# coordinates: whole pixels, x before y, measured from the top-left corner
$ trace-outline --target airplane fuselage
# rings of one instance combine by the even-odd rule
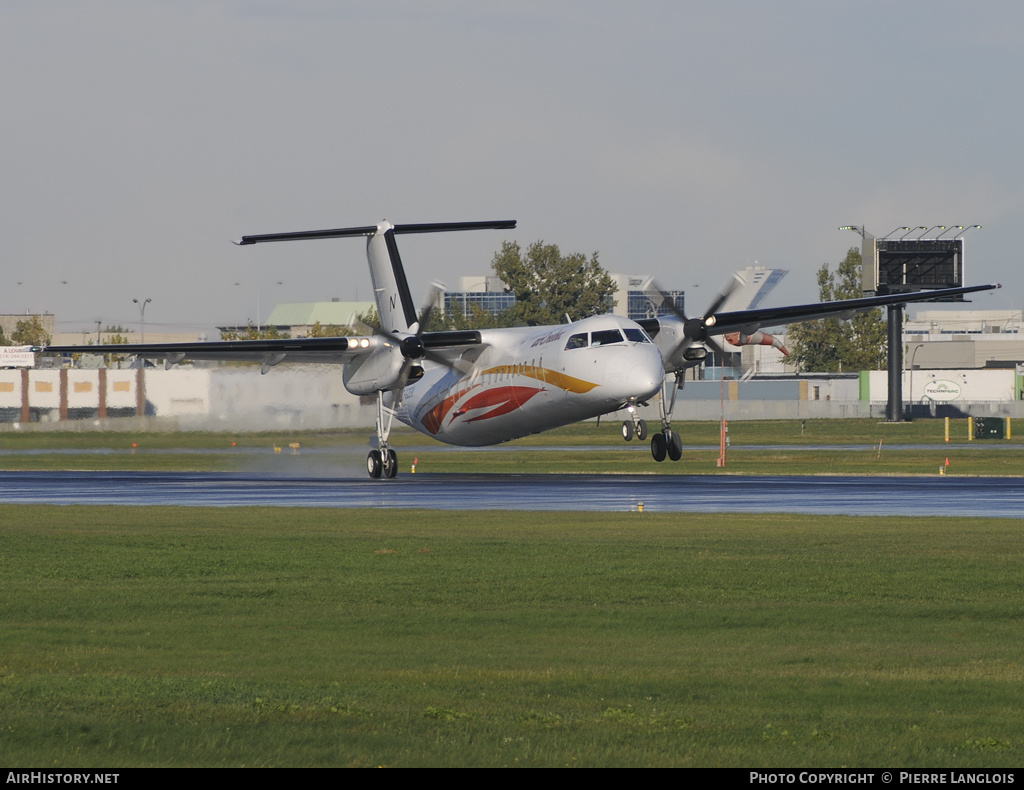
[[[563,325],[486,331],[486,346],[469,373],[426,361],[422,378],[407,384],[394,415],[402,422],[438,440],[454,445],[479,446],[496,444],[612,412],[631,403],[646,401],[659,391],[664,377],[663,360],[657,346],[636,323],[611,314]]]

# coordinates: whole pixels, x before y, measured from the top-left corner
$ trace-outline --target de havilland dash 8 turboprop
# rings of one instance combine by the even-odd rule
[[[367,471],[372,478],[394,478],[399,462],[388,441],[394,419],[445,443],[464,446],[492,445],[626,409],[622,437],[647,439],[648,428],[635,409],[659,395],[660,426],[651,433],[651,452],[656,461],[681,458],[682,442],[671,426],[673,407],[686,370],[702,363],[710,348],[721,351],[713,336],[723,335],[735,345],[780,343],[759,328],[833,316],[849,319],[855,312],[887,305],[948,297],[1000,287],[995,285],[943,289],[923,293],[876,296],[826,303],[717,313],[732,289],[727,287],[700,318],[688,318],[666,297],[655,295],[674,314],[635,321],[607,313],[559,325],[462,331],[425,331],[431,308],[418,317],[395,240],[398,235],[484,229],[515,229],[514,221],[503,221],[393,225],[386,221],[370,226],[289,233],[244,236],[236,245],[360,236],[367,239],[367,254],[381,328],[370,336],[350,337],[91,346],[90,353],[134,354],[144,358],[165,359],[168,366],[184,360],[248,360],[262,363],[262,373],[283,362],[341,364],[345,388],[354,395],[377,397],[376,446],[367,456]],[[50,346],[47,352],[82,352],[81,346]]]

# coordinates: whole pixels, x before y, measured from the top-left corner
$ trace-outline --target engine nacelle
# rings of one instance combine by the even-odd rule
[[[384,345],[365,356],[354,359],[345,366],[343,374],[344,385],[349,392],[355,395],[370,395],[382,390],[396,389],[400,383],[403,365],[405,360],[398,345]]]
[[[695,367],[705,362],[709,354],[708,349],[702,345],[694,345],[684,350],[682,354],[682,363],[680,369],[686,369]]]

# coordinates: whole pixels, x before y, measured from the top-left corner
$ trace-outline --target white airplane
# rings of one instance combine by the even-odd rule
[[[670,428],[674,404],[686,370],[703,362],[710,347],[722,353],[713,336],[726,334],[735,345],[780,343],[759,328],[833,316],[849,319],[854,312],[892,304],[930,300],[1000,287],[986,285],[777,308],[764,308],[715,314],[732,289],[722,292],[701,318],[687,318],[666,298],[664,303],[675,315],[633,321],[609,314],[552,326],[461,331],[424,332],[430,310],[418,318],[395,240],[401,234],[515,228],[515,221],[506,221],[394,225],[386,221],[372,226],[291,233],[244,236],[236,245],[358,236],[367,238],[367,254],[381,328],[374,336],[353,337],[91,346],[89,352],[129,354],[166,360],[167,367],[184,359],[261,361],[263,373],[283,362],[340,364],[346,389],[357,396],[374,395],[377,401],[376,446],[367,456],[367,471],[371,478],[394,478],[399,460],[388,442],[394,419],[445,443],[464,446],[492,445],[626,409],[629,417],[622,425],[623,439],[647,439],[648,427],[635,410],[659,394],[660,427],[650,436],[654,461],[682,456],[682,438]],[[81,346],[50,346],[47,352],[78,353]]]

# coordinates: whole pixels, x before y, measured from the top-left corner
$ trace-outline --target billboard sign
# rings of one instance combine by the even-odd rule
[[[0,346],[0,368],[31,368],[35,367],[35,355],[32,351],[32,346]]]

